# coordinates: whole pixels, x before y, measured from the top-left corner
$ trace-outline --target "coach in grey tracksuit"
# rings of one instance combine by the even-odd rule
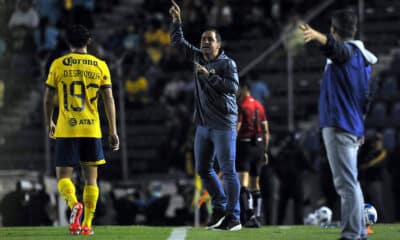
[[[367,235],[364,216],[364,203],[363,194],[358,180],[357,159],[358,149],[364,134],[364,121],[366,110],[370,100],[369,90],[371,69],[371,65],[377,63],[377,58],[365,48],[362,42],[353,40],[356,30],[357,17],[353,12],[346,10],[334,12],[332,17],[331,34],[325,35],[318,32],[307,25],[301,26],[306,42],[315,41],[320,43],[323,52],[328,59],[321,85],[319,104],[320,126],[322,130],[323,138],[336,190],[341,198],[341,217],[342,235],[341,240],[362,240],[367,239]]]
[[[171,28],[171,37],[173,46],[181,47],[183,54],[193,57],[194,65],[195,93],[194,121],[197,125],[194,146],[194,152],[196,164],[196,169],[212,199],[213,213],[207,227],[228,230],[241,230],[240,218],[239,194],[240,186],[235,166],[236,142],[236,129],[238,112],[236,98],[239,83],[236,63],[221,51],[221,38],[217,30],[210,30],[203,32],[200,44],[200,49],[187,42],[184,38],[181,23],[179,7],[174,1],[170,11],[173,21]],[[224,182],[223,187],[213,167],[214,153],[218,161]]]

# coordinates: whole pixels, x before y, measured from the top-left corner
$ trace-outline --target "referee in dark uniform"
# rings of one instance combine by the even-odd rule
[[[239,116],[237,130],[238,130],[237,145],[237,151],[236,166],[241,184],[240,198],[241,210],[241,220],[245,227],[260,227],[261,203],[259,180],[259,176],[262,166],[268,159],[267,151],[269,140],[269,134],[268,123],[263,105],[250,95],[249,86],[247,82],[241,82],[239,90]]]

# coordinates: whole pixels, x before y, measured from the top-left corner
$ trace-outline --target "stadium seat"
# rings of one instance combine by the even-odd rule
[[[383,130],[383,139],[385,148],[391,151],[394,149],[396,142],[396,132],[394,128],[387,128]]]
[[[398,88],[396,80],[396,78],[392,76],[388,76],[387,78],[383,79],[383,81],[380,93],[381,93],[381,96],[390,97],[396,96]]]
[[[386,120],[386,116],[387,108],[386,104],[383,102],[376,102],[372,107],[369,117],[370,120],[379,123],[377,122],[382,122]]]
[[[390,116],[390,120],[395,122],[399,122],[400,120],[400,102],[396,102],[396,104],[395,102],[391,109]]]
[[[369,128],[365,130],[365,137],[368,138],[372,137],[373,136],[377,133],[376,129],[372,128]]]

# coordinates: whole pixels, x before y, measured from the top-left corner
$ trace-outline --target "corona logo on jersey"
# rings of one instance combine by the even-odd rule
[[[79,59],[71,57],[67,57],[63,59],[62,63],[66,66],[72,66],[74,64],[83,64],[97,66],[99,62],[88,59]]]

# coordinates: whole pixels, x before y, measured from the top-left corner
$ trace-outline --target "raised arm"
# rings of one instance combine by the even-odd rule
[[[188,42],[188,41],[185,40],[182,28],[181,13],[180,7],[177,5],[175,1],[171,0],[172,5],[170,9],[169,8],[169,12],[172,18],[172,23],[170,27],[170,30],[171,42],[173,46],[184,48],[192,54],[197,53],[201,53],[201,50]]]
[[[342,64],[346,62],[351,57],[352,53],[352,49],[350,45],[345,43],[341,41],[336,40],[331,34],[326,35],[319,32],[312,28],[307,24],[303,24],[299,26],[304,33],[304,38],[306,43],[313,41],[319,42],[322,46],[322,50],[327,58],[331,59],[334,63]]]

